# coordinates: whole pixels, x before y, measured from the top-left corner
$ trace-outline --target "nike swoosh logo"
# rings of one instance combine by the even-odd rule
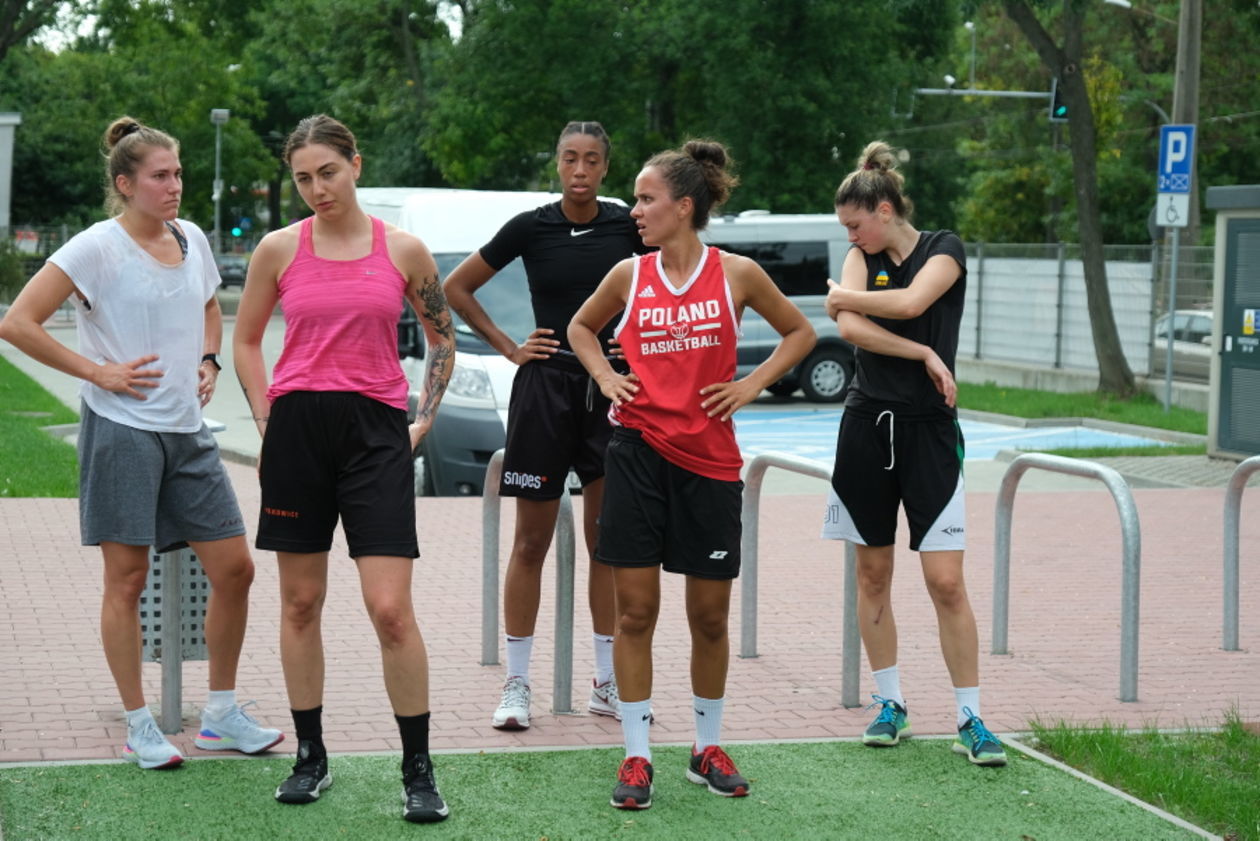
[[[570,233],[571,237],[575,237],[584,235],[593,231],[595,229],[586,229],[580,231],[576,229],[571,229]]]

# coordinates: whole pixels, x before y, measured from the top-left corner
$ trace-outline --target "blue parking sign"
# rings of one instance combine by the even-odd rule
[[[1157,173],[1157,193],[1178,193],[1189,194],[1191,185],[1191,176],[1194,156],[1195,126],[1191,124],[1163,125],[1160,129],[1159,159]]]

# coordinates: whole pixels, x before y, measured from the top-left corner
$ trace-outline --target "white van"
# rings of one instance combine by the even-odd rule
[[[745,211],[740,214],[713,218],[700,237],[706,242],[753,259],[763,267],[779,288],[804,312],[814,326],[817,342],[814,350],[786,376],[768,390],[777,395],[790,395],[799,388],[807,399],[816,402],[840,402],[845,396],[853,374],[853,347],[840,337],[835,323],[825,313],[826,278],[840,279],[843,262],[850,246],[846,232],[835,214],[771,214],[765,211]],[[738,346],[737,376],[744,376],[771,355],[781,337],[757,313],[746,309],[740,326],[743,334]]]
[[[826,277],[838,277],[848,245],[847,236],[835,215],[775,215],[750,210],[740,215],[714,218],[701,238],[730,252],[744,254],[760,263],[780,288],[808,315],[819,337],[815,351],[769,391],[785,395],[800,388],[809,400],[828,402],[843,400],[853,369],[852,347],[842,340],[824,310]],[[508,404],[517,366],[490,348],[452,313],[457,338],[455,367],[439,413],[417,459],[416,485],[419,495],[480,495],[489,458],[504,443]],[[359,188],[358,201],[365,211],[421,237],[433,253],[444,278],[469,254],[480,248],[514,215],[560,199],[559,193],[488,191],[439,188]],[[523,263],[518,258],[477,291],[478,300],[502,330],[520,343],[535,327]],[[780,340],[778,335],[756,312],[745,310],[738,352],[738,375],[743,376],[765,360]],[[399,328],[400,355],[412,386],[413,408],[424,378],[422,332],[408,307]]]
[[[421,447],[416,474],[416,493],[430,495],[481,495],[486,467],[492,454],[503,446],[510,393],[516,366],[487,345],[452,312],[456,335],[455,367],[433,427]],[[446,278],[464,258],[488,242],[507,221],[517,214],[560,199],[559,193],[488,191],[435,188],[359,188],[357,201],[364,210],[420,237],[434,254],[441,277]],[[517,258],[477,292],[478,300],[500,328],[520,343],[535,327],[523,262]],[[422,333],[409,306],[400,325],[400,353],[411,384],[413,408],[423,382],[424,370]]]

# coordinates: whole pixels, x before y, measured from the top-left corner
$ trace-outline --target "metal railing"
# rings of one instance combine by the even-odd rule
[[[743,527],[741,545],[741,658],[757,658],[757,615],[759,518],[760,498],[764,475],[768,468],[774,467],[829,481],[832,469],[824,463],[780,453],[763,453],[751,457],[745,454],[744,489],[741,516]],[[843,607],[841,698],[842,705],[849,708],[860,706],[859,695],[860,641],[857,616],[856,555],[853,545],[846,541],[843,581]]]
[[[1239,532],[1242,494],[1251,475],[1260,471],[1260,455],[1243,460],[1234,471],[1228,484],[1224,506],[1223,640],[1223,650],[1230,651],[1239,651]]]
[[[558,714],[572,713],[572,685],[575,537],[572,504],[567,486],[561,496],[556,526],[556,593],[552,712]],[[501,448],[492,455],[486,469],[482,501],[482,665],[497,665],[499,636],[499,558],[501,498],[498,493],[504,452]]]
[[[1138,514],[1128,485],[1116,470],[1097,463],[1047,454],[1031,453],[1018,456],[1011,463],[1003,477],[996,502],[995,531],[992,654],[1008,654],[1007,635],[1009,611],[1009,570],[1011,526],[1014,498],[1019,480],[1027,470],[1034,468],[1101,480],[1111,492],[1119,513],[1123,539],[1120,701],[1129,702],[1137,701],[1138,634],[1141,544]]]

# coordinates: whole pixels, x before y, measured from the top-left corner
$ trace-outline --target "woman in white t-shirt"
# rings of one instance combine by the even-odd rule
[[[246,626],[248,593],[254,572],[243,521],[214,440],[202,420],[201,410],[214,394],[223,321],[214,293],[220,281],[206,237],[196,225],[176,218],[183,188],[178,145],[169,135],[122,116],[107,129],[107,208],[114,215],[71,238],[30,280],[0,323],[0,336],[39,362],[83,380],[79,437],[80,515],[83,545],[100,545],[105,565],[101,633],[106,659],[120,694],[128,727],[123,756],[143,768],[169,768],[183,761],[182,753],[162,735],[146,705],[141,680],[141,639],[138,606],[148,573],[150,546],[162,551],[191,544],[212,585],[205,623],[210,691],[195,746],[210,750],[264,751],[284,739],[279,730],[260,727],[235,701],[235,677]],[[78,351],[59,343],[42,326],[69,299],[77,314]]]

